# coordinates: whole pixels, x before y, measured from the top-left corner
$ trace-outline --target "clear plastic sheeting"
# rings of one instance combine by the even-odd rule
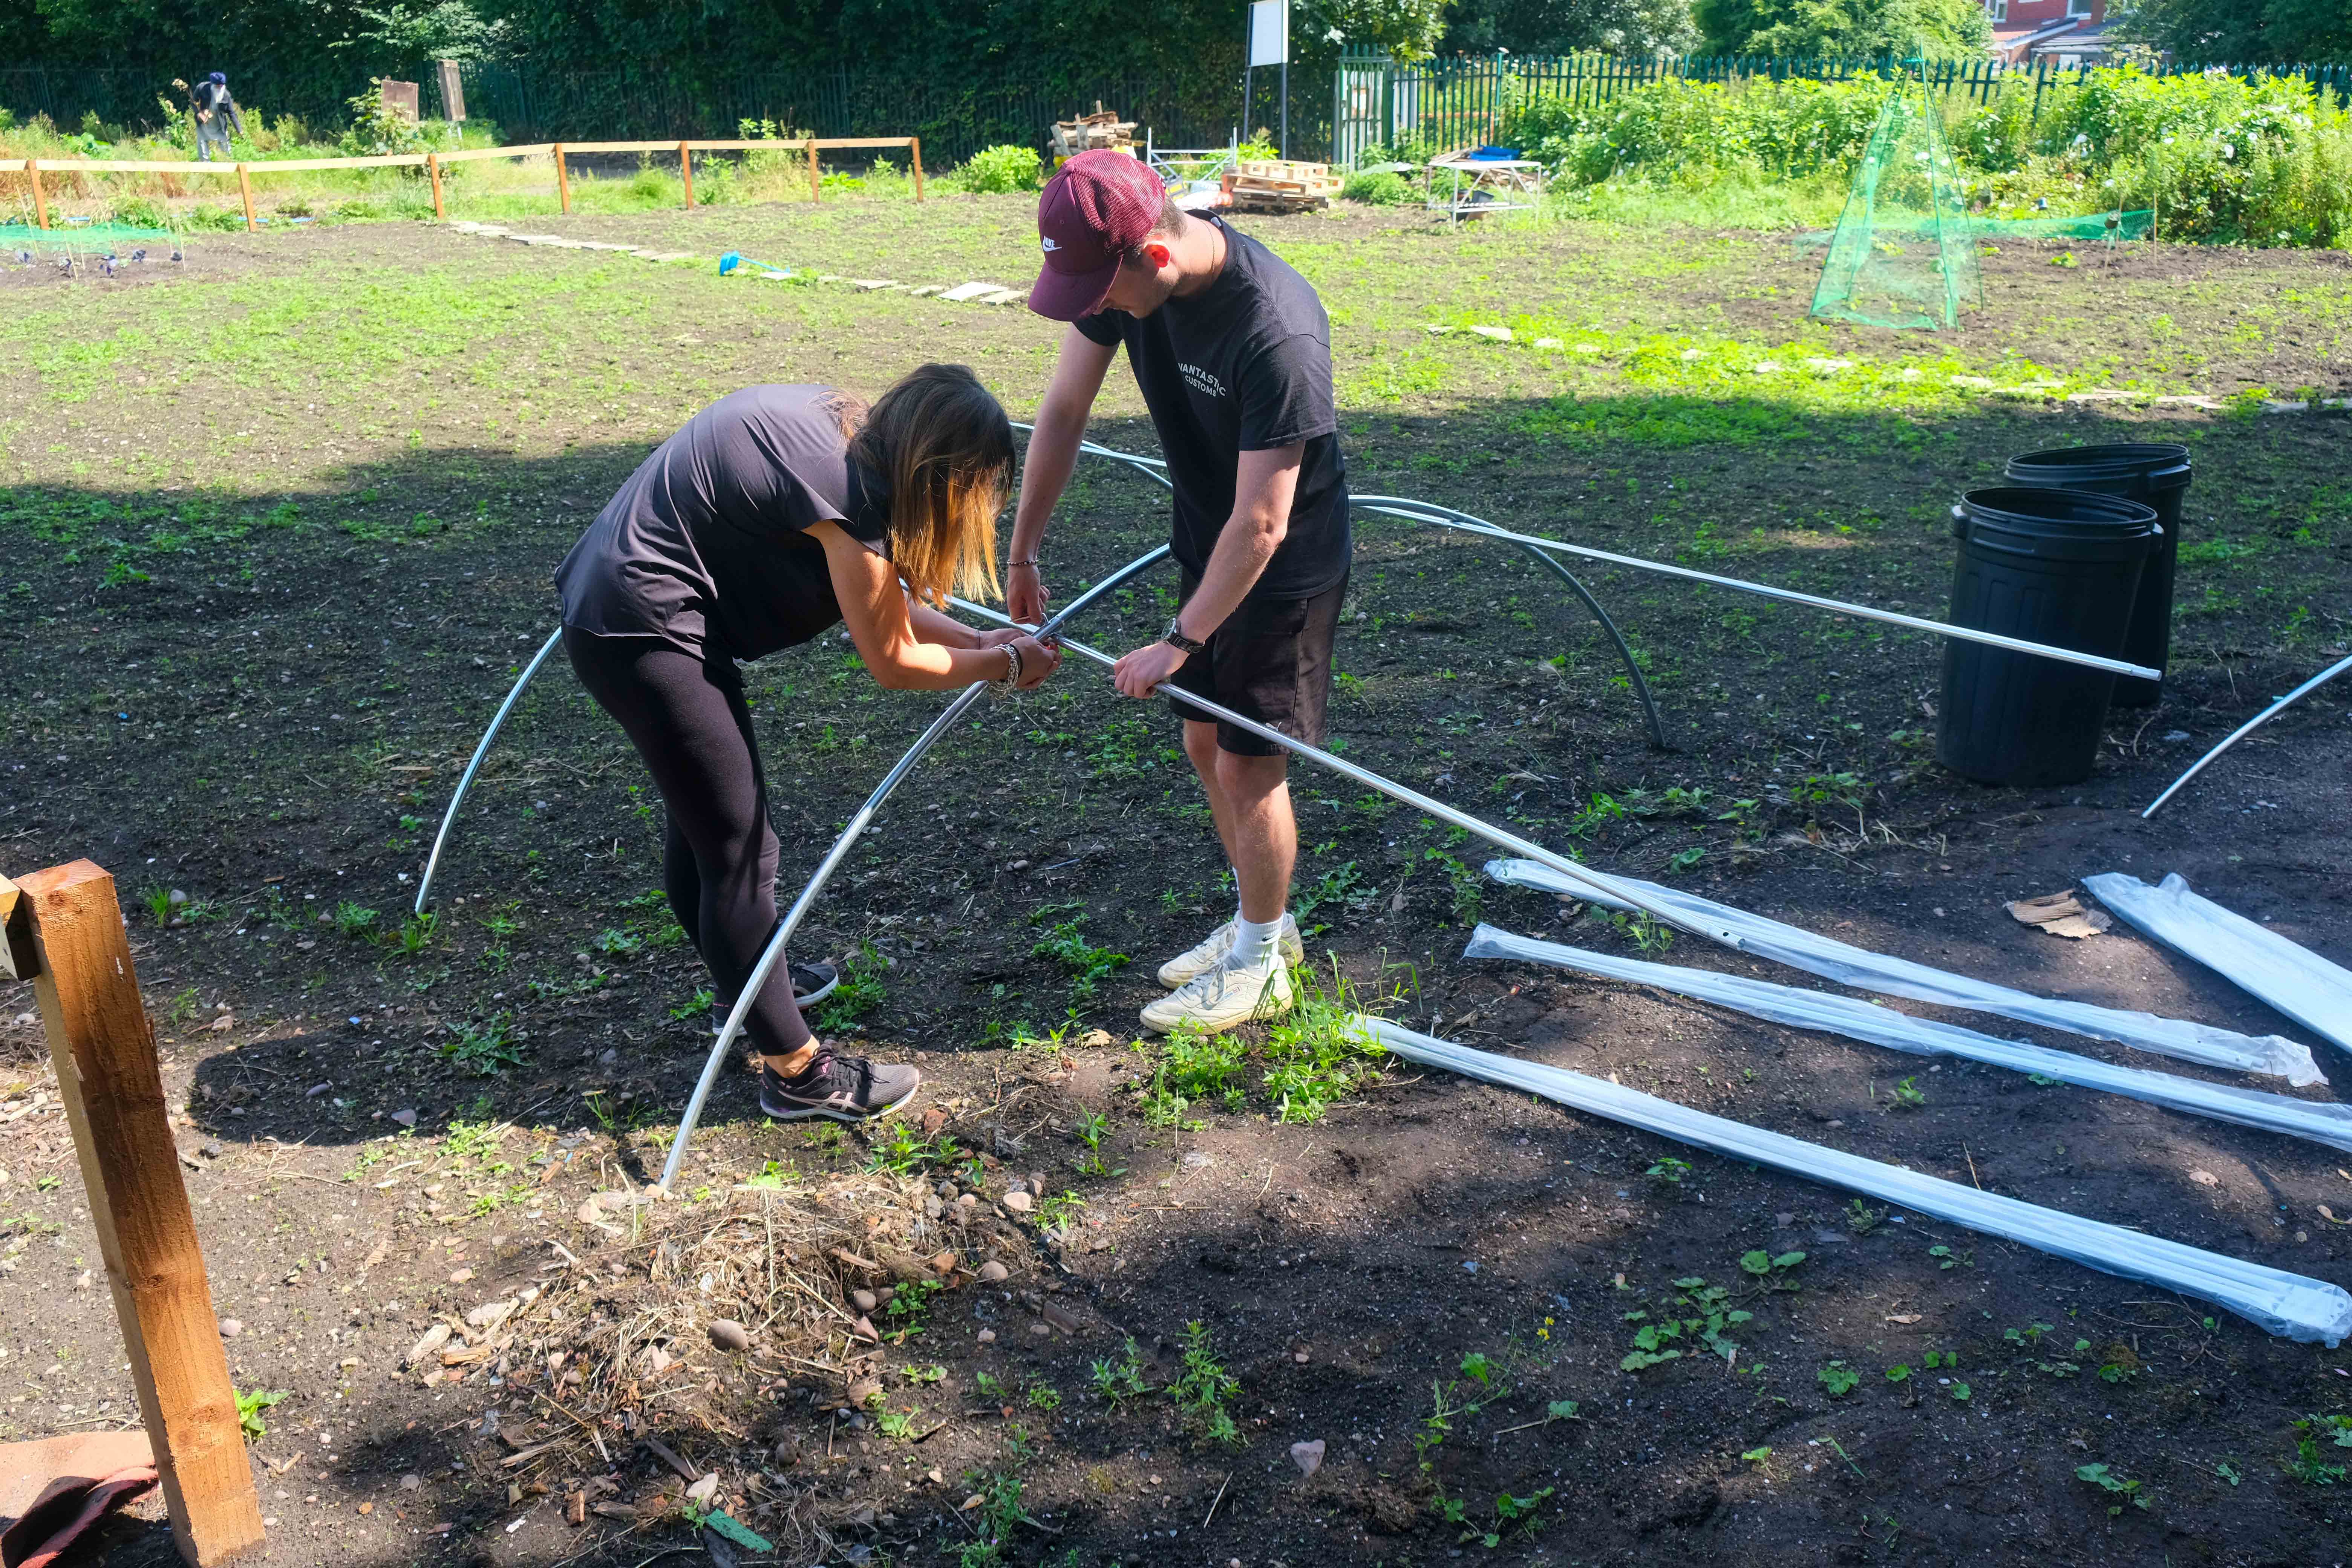
[[[2334,1346],[2352,1333],[2352,1296],[2336,1285],[2042,1207],[1708,1114],[1580,1073],[1475,1050],[1366,1016],[1353,1020],[1398,1058],[1549,1099],[1573,1109],[1739,1160],[1771,1167],[2036,1248],[2103,1272],[2147,1283],[2213,1303],[2282,1338]]]
[[[2037,995],[1859,948],[1790,925],[1661,885],[1629,878],[1616,879],[1645,902],[1675,912],[1673,923],[1708,933],[1727,929],[1736,939],[1727,944],[1852,987],[1949,1007],[1983,1012],[2127,1046],[2215,1068],[2275,1075],[2298,1087],[2326,1082],[2307,1047],[2278,1036],[2249,1037],[2233,1031],[2143,1013]],[[1488,861],[1486,873],[1499,881],[1625,908],[1533,859]]]
[[[2169,874],[2154,889],[2128,874],[2108,873],[2085,878],[2084,885],[2105,907],[2146,935],[2216,971],[2236,985],[2339,1047],[2352,1051],[2352,973],[2271,931],[2194,892],[2179,873]]]
[[[1481,923],[1465,951],[1465,958],[1503,959],[1549,965],[1650,986],[1780,1024],[1831,1033],[1917,1055],[1947,1055],[2116,1094],[2174,1110],[2305,1139],[2352,1153],[2352,1107],[2202,1082],[2158,1071],[2124,1067],[2029,1043],[2000,1039],[1961,1026],[1916,1018],[1861,998],[1783,985],[1711,971],[1622,958],[1520,936]]]

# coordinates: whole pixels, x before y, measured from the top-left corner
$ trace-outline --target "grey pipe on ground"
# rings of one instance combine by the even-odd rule
[[[2335,1284],[2233,1258],[2106,1223],[2085,1219],[1712,1115],[1583,1074],[1477,1050],[1361,1015],[1350,1021],[1381,1047],[1404,1059],[1545,1098],[1584,1112],[1727,1156],[1857,1193],[2080,1263],[2099,1271],[2158,1286],[2221,1306],[2277,1336],[2333,1347],[2352,1333],[2352,1296]]]

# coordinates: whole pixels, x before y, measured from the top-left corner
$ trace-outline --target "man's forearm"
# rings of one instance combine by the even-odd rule
[[[1257,582],[1286,534],[1287,510],[1278,517],[1255,519],[1233,518],[1223,531],[1204,569],[1201,584],[1179,615],[1180,629],[1193,640],[1204,641],[1229,617]]]

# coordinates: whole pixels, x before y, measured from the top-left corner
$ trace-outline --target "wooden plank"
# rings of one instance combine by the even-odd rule
[[[821,202],[821,184],[820,163],[818,155],[821,143],[817,139],[810,139],[805,144],[812,203]]]
[[[446,221],[446,216],[439,159],[437,154],[427,154],[427,165],[436,221]]]
[[[423,167],[425,163],[427,154],[391,154],[348,158],[272,160],[263,161],[251,166],[259,172],[268,174],[371,167]],[[194,169],[208,165],[188,165]]]
[[[29,912],[38,969],[37,996],[142,1413],[163,1487],[174,1540],[184,1560],[204,1568],[238,1559],[264,1545],[263,1528],[227,1364],[174,1146],[150,1026],[142,1006],[113,879],[104,869],[84,860],[34,873],[17,884]]]
[[[240,188],[247,228],[249,233],[257,230],[257,225],[250,179],[245,163],[239,163],[235,167]]]
[[[571,211],[571,202],[565,157],[565,144],[554,143],[552,148],[560,200],[562,212],[568,216]]]
[[[667,151],[677,146],[675,142],[651,142],[630,141],[621,142],[566,142],[567,151],[573,154],[587,153],[647,153]]]
[[[681,170],[685,209],[691,210],[695,205],[693,192],[689,145],[688,142],[681,140],[677,144],[677,151]]]
[[[908,141],[911,158],[911,165],[916,200],[920,204],[924,199],[924,174],[922,166],[919,137],[910,137]]]
[[[37,227],[47,231],[50,226],[38,160],[28,158],[26,164],[35,206]]]
[[[69,169],[87,173],[143,173],[228,174],[234,173],[234,165],[224,162],[200,163],[164,161],[82,160],[40,159],[43,168],[53,170]]]
[[[32,980],[38,972],[38,963],[31,931],[29,906],[16,883],[0,874],[0,972],[18,981]]]
[[[488,160],[527,157],[552,153],[559,144],[542,143],[461,150],[439,153],[438,157],[443,164]]]

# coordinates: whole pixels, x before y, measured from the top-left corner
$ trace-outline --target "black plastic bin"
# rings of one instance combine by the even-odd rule
[[[1959,543],[1948,617],[1953,624],[2082,652],[2121,658],[2143,569],[2164,537],[2154,509],[2127,500],[2083,491],[2011,487],[1969,491],[1953,510],[1953,531]],[[1954,638],[1945,644],[1938,741],[1938,760],[1959,774],[1982,783],[2032,786],[2078,783],[2093,770],[2115,674]]]
[[[2176,443],[2119,443],[2037,451],[2011,459],[2004,474],[2009,485],[2086,490],[2131,500],[2154,509],[2164,531],[2161,544],[2143,571],[2122,656],[2132,663],[2159,669],[2168,668],[2177,559],[2186,492],[2193,476],[2189,448]],[[2119,676],[2109,701],[2116,707],[2153,706],[2161,697],[2161,682]]]

